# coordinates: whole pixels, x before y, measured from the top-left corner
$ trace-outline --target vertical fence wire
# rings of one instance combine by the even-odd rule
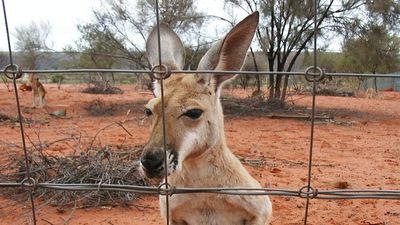
[[[164,93],[164,78],[167,76],[161,76],[161,79],[159,79],[161,90],[160,89],[161,95],[161,105],[162,111],[161,109],[162,117],[162,127],[163,139],[164,161],[164,168],[165,172],[164,181],[165,188],[167,189],[169,188],[168,179],[168,156],[167,149],[166,128],[165,110]],[[157,29],[158,52],[158,61],[160,68],[159,66],[160,69],[162,64],[161,43],[160,25],[159,10],[159,1],[157,0],[155,2],[156,19]],[[171,224],[170,223],[169,219],[170,215],[169,208],[169,195],[168,193],[163,196],[165,196],[166,216],[166,221],[167,225]]]
[[[314,138],[315,119],[316,103],[316,82],[317,80],[315,76],[312,80],[312,99],[311,122],[310,136],[309,153],[308,165],[307,182],[307,194],[304,219],[304,225],[307,225],[308,219],[310,200],[310,196],[309,194],[311,189],[312,169],[313,154]],[[314,52],[313,53],[313,71],[315,75],[317,71],[317,28],[318,30],[317,21],[318,6],[317,1],[319,0],[314,0],[314,32],[313,37],[314,43],[313,48]],[[313,191],[315,191],[314,188]]]
[[[28,190],[32,213],[33,220],[33,224],[36,225],[36,216],[33,192],[32,188],[33,188],[35,182],[31,179],[30,166],[27,150],[26,145],[24,128],[23,124],[23,120],[19,99],[17,84],[16,82],[17,76],[16,72],[13,72],[13,85],[15,93],[16,105],[17,103],[18,121],[19,123],[21,136],[24,155],[25,160],[26,174],[25,182],[31,183],[30,184],[30,186]],[[14,66],[13,61],[12,50],[11,46],[10,35],[6,11],[5,1],[3,0],[2,1],[3,13],[7,38],[8,50],[9,56],[10,68]]]

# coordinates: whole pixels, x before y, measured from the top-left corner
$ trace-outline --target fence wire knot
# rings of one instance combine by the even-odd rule
[[[102,181],[100,181],[97,186],[97,192],[100,192],[101,190]]]
[[[27,178],[24,178],[21,182],[21,184],[22,188],[35,189],[37,188],[37,183],[35,179],[31,177]]]
[[[310,186],[302,186],[304,187],[300,188],[298,193],[299,197],[303,198],[307,198],[310,199],[315,198],[318,194],[318,189],[316,189]]]
[[[18,65],[14,64],[10,64],[6,66],[3,71],[5,76],[10,79],[18,79],[22,77],[22,70]]]
[[[171,196],[176,192],[175,187],[174,187],[167,183],[162,183],[158,186],[157,190],[159,194],[165,196],[167,195]]]
[[[160,65],[155,65],[151,70],[150,76],[154,79],[157,80],[161,80],[161,79],[165,80],[166,79],[171,75],[171,71],[169,67],[163,64],[158,64]]]
[[[325,72],[319,67],[309,66],[305,71],[305,79],[309,82],[315,82],[313,81],[319,82],[323,80],[324,80],[325,76]]]

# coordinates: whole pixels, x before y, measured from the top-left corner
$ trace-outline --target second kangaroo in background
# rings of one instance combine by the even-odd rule
[[[45,100],[46,91],[42,83],[40,82],[38,77],[34,74],[30,74],[29,76],[29,80],[27,86],[30,86],[33,92],[33,107],[37,107],[38,106],[40,108],[44,107],[46,103]]]

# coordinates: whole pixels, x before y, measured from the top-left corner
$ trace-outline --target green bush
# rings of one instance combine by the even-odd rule
[[[65,80],[65,76],[62,74],[52,74],[50,77],[50,82],[53,83],[57,83],[61,82],[60,83],[64,81]]]

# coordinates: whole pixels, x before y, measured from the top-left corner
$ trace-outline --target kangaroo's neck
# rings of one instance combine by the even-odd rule
[[[189,158],[183,162],[182,169],[177,173],[172,175],[171,179],[170,179],[173,185],[184,187],[201,187],[214,186],[213,183],[216,182],[215,185],[223,183],[218,179],[224,179],[224,171],[230,167],[229,163],[230,163],[235,156],[231,152],[228,148],[226,144],[225,140],[222,140],[214,146],[203,153],[194,157]]]

